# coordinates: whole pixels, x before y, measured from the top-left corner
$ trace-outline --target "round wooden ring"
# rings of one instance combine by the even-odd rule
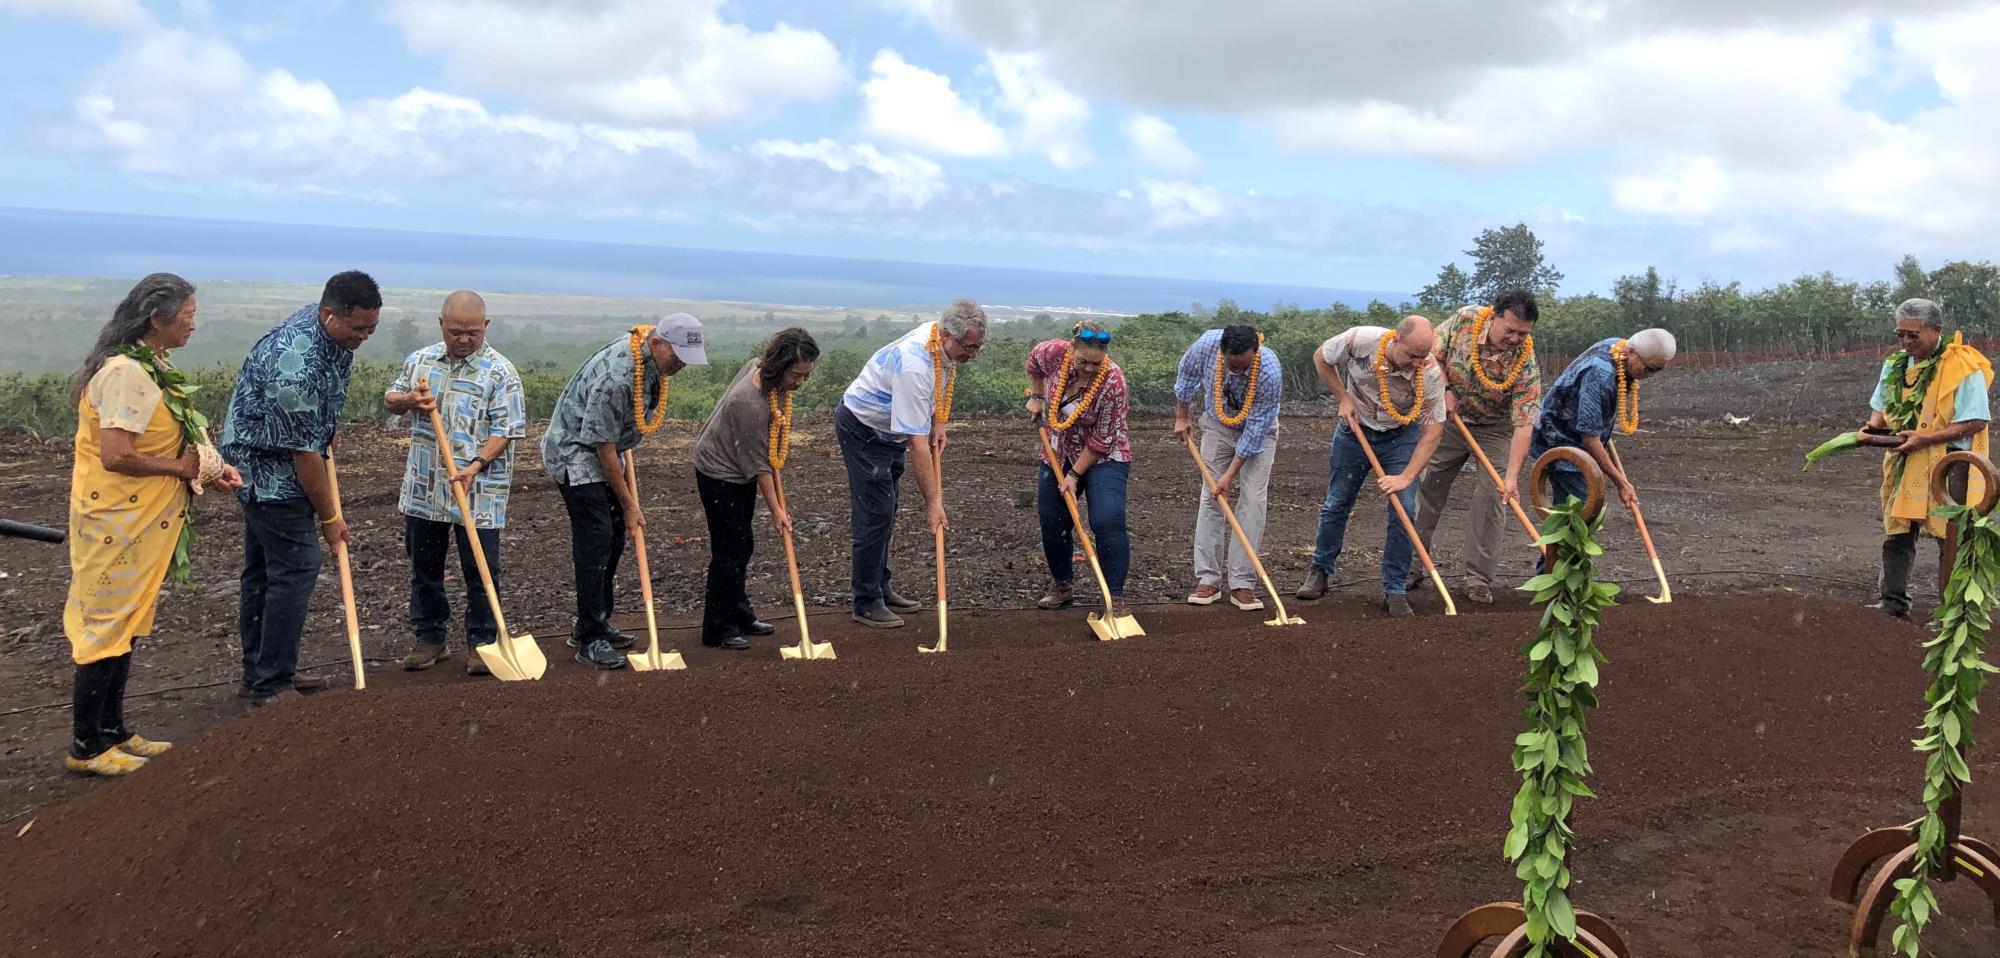
[[[1934,501],[1941,503],[1952,503],[1948,485],[1948,477],[1951,469],[1960,464],[1966,464],[1981,475],[1984,485],[1983,493],[1974,510],[1981,515],[1989,514],[2000,500],[2000,472],[1987,457],[1968,451],[1953,451],[1941,458],[1933,468],[1931,475],[1931,494]]]
[[[1604,490],[1605,478],[1601,470],[1588,454],[1576,447],[1565,446],[1551,449],[1538,458],[1532,468],[1528,484],[1532,505],[1544,515],[1551,511],[1549,497],[1545,491],[1543,482],[1547,470],[1557,462],[1567,462],[1577,467],[1583,474],[1587,488],[1587,496],[1583,508],[1583,519],[1591,522],[1601,513],[1604,503]]]

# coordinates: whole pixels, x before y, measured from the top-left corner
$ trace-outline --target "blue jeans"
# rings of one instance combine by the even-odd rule
[[[1328,491],[1322,505],[1312,564],[1314,570],[1331,575],[1343,546],[1347,523],[1359,490],[1373,479],[1373,471],[1359,441],[1343,420],[1335,430],[1330,458]],[[1392,508],[1388,516],[1386,540],[1381,567],[1383,594],[1404,594],[1414,547]],[[1396,474],[1407,466],[1423,431],[1419,423],[1384,432],[1367,428],[1367,437],[1386,474]],[[1396,495],[1408,512],[1415,514],[1418,487],[1414,483]]]
[[[1112,598],[1123,597],[1130,563],[1130,541],[1126,526],[1126,506],[1129,463],[1101,459],[1078,479],[1078,497],[1088,503],[1088,520],[1095,549]],[[1074,527],[1053,471],[1044,461],[1038,472],[1037,508],[1045,557],[1054,581],[1066,583],[1073,579]]]
[[[242,687],[252,697],[266,697],[287,690],[296,671],[301,637],[322,562],[317,517],[309,501],[303,497],[269,502],[255,502],[243,504],[245,526],[244,561],[239,594],[239,636],[242,649]]]
[[[468,647],[490,643],[497,638],[497,625],[487,593],[462,524],[436,521],[405,515],[405,550],[411,564],[410,624],[415,641],[429,645],[444,645],[452,610],[444,582],[447,552],[452,539],[457,543],[461,577],[465,587],[465,634]],[[481,548],[497,588],[501,576],[500,529],[483,528],[478,530]]]
[[[890,587],[889,552],[899,501],[900,479],[905,471],[908,443],[886,440],[876,430],[861,422],[842,404],[835,415],[836,432],[848,478],[852,548],[851,588],[854,613],[864,614],[883,607]]]

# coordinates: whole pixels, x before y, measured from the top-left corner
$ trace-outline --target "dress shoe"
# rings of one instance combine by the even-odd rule
[[[731,636],[726,638],[716,639],[703,638],[703,645],[708,647],[736,651],[749,650],[752,644],[743,636]]]
[[[1187,597],[1188,604],[1203,606],[1214,604],[1221,599],[1223,592],[1219,586],[1205,583],[1198,585],[1196,590]]]
[[[921,607],[922,603],[902,595],[891,589],[885,597],[884,602],[887,607],[898,612],[915,610]]]
[[[899,628],[905,625],[904,620],[886,608],[879,608],[866,612],[855,612],[852,617],[855,622],[867,626],[877,628]]]
[[[761,620],[755,620],[743,627],[744,635],[760,637],[775,634],[776,628],[774,624]]]

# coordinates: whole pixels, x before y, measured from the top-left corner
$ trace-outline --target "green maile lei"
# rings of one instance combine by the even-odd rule
[[[1517,876],[1525,883],[1522,901],[1530,947],[1524,958],[1548,958],[1557,939],[1574,942],[1577,916],[1567,894],[1572,879],[1565,858],[1575,836],[1567,820],[1575,799],[1596,797],[1583,781],[1591,772],[1584,736],[1588,712],[1597,706],[1598,665],[1605,661],[1592,638],[1603,609],[1613,605],[1618,586],[1594,581],[1591,559],[1604,551],[1593,539],[1602,520],[1584,520],[1574,499],[1550,512],[1537,545],[1553,548],[1553,565],[1523,586],[1545,610],[1537,634],[1520,648],[1530,666],[1520,691],[1531,703],[1523,713],[1528,730],[1516,737],[1512,764],[1523,780],[1513,804],[1503,855],[1517,865]]]
[[[1912,361],[1907,351],[1899,351],[1891,357],[1883,376],[1884,415],[1890,429],[1898,432],[1917,429],[1923,402],[1936,375],[1938,363],[1945,350],[1941,344],[1939,348],[1929,359],[1916,363],[1918,378],[1914,384],[1905,386],[1905,380]],[[1892,482],[1900,485],[1907,457],[1898,455],[1892,467]]]
[[[1928,707],[1920,727],[1923,737],[1914,741],[1915,750],[1928,756],[1925,763],[1924,816],[1916,822],[1917,850],[1912,876],[1895,882],[1897,896],[1889,911],[1901,921],[1892,936],[1892,953],[1913,958],[1919,955],[1922,929],[1940,909],[1929,884],[1952,853],[1939,808],[1971,780],[1964,753],[1972,744],[1972,722],[1978,711],[1977,698],[1990,672],[2000,672],[1984,658],[1993,609],[2000,598],[2000,529],[1992,518],[1963,505],[1951,504],[1935,509],[1933,514],[1957,524],[1957,556],[1938,614],[1940,631],[1923,646],[1927,650],[1922,666],[1931,679],[1925,696]]]
[[[206,444],[208,419],[195,406],[191,397],[200,388],[188,383],[186,373],[173,367],[149,345],[140,344],[123,347],[117,353],[139,363],[148,373],[161,392],[163,404],[178,427],[184,451],[186,447]],[[191,504],[181,526],[168,571],[169,582],[192,586],[192,551],[195,539]]]

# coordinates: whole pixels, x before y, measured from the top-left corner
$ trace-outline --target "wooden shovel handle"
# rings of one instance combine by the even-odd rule
[[[643,655],[658,658],[659,644],[647,552],[642,527],[635,527],[632,532],[648,627],[649,647]],[[634,499],[635,508],[640,508],[636,478],[635,458],[632,451],[628,450],[623,454],[626,481]]]
[[[1038,432],[1046,459],[1057,481],[1058,490],[1065,502],[1078,540],[1083,547],[1096,579],[1105,605],[1107,621],[1115,620],[1115,606],[1100,564],[1092,539],[1081,518],[1076,499],[1061,483],[1061,468],[1047,428],[1039,427]]]
[[[788,528],[781,531],[795,607],[795,614],[801,634],[801,650],[810,648],[809,628],[805,612],[801,582],[792,532]],[[782,470],[774,469],[772,474],[773,482],[780,508],[784,509],[789,517],[789,507],[782,484]]]
[[[516,671],[520,670],[509,641],[510,635],[498,597],[496,587],[478,533],[469,500],[463,488],[449,477],[456,474],[458,468],[441,415],[435,404],[429,412],[430,421],[437,438],[439,455],[447,471],[446,482],[450,487],[459,510],[461,523],[483,584],[491,612],[494,617],[500,641],[498,648],[502,657],[515,667]],[[432,394],[427,382],[419,381],[415,391],[420,395]]]
[[[1397,495],[1392,494],[1387,497],[1416,552],[1447,605],[1447,614],[1456,615],[1455,606],[1431,557],[1416,531],[1414,525]],[[1347,423],[1369,462],[1375,475],[1380,479],[1385,477],[1385,472],[1359,422],[1350,417]]]
[[[352,580],[351,565],[345,541],[333,545],[342,590],[343,608],[356,689],[365,689],[365,668],[358,631],[358,620]],[[325,467],[329,490],[335,506],[335,520],[344,516],[341,505],[336,466],[331,450],[325,455]]]
[[[1450,418],[1460,431],[1466,442],[1498,489],[1505,490],[1505,482],[1468,427],[1455,411],[1451,411]],[[1505,500],[1531,538],[1531,545],[1540,541],[1540,534],[1518,501],[1518,497],[1509,498],[1503,495]]]
[[[1184,444],[1197,464],[1209,491],[1219,506],[1245,553],[1249,557],[1258,576],[1273,600],[1279,622],[1291,622],[1278,591],[1272,583],[1255,547],[1251,543],[1238,521],[1226,497],[1222,495],[1215,478],[1206,461],[1190,436],[1184,436]]]

